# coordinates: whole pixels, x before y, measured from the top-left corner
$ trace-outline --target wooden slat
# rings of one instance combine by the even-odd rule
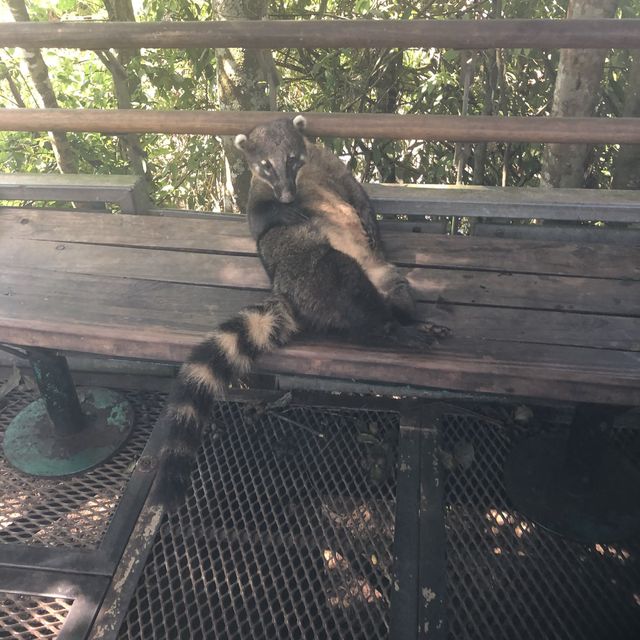
[[[35,277],[44,269],[70,273],[99,274],[115,277],[129,277],[150,280],[265,290],[269,288],[269,281],[258,259],[252,256],[232,256],[159,250],[143,251],[127,247],[117,247],[25,240],[13,240],[6,242],[0,239],[0,265],[33,268]],[[586,313],[606,313],[612,315],[640,315],[640,282],[572,277],[486,272],[481,271],[418,267],[406,270],[417,297],[421,301],[458,303],[540,309],[580,311]]]
[[[589,349],[454,337],[426,354],[357,349],[348,345],[298,343],[262,359],[262,367],[270,372],[358,379],[364,381],[455,389],[573,400],[587,395],[593,402],[632,403],[640,401],[640,354],[602,349]],[[43,279],[34,279],[30,270],[4,269],[0,276],[0,290],[4,297],[0,312],[0,338],[4,341],[27,346],[33,345],[112,356],[116,355],[174,362],[182,361],[191,346],[201,339],[203,333],[190,326],[193,319],[180,319],[181,311],[189,313],[186,297],[175,296],[173,304],[166,304],[166,284],[43,272]],[[232,290],[227,297],[211,296],[225,307],[211,309],[212,324],[242,300],[234,299]],[[197,299],[204,289],[185,285],[170,285],[182,289],[184,296]],[[149,322],[150,314],[160,319],[162,325]],[[142,308],[147,316],[140,317]]]
[[[568,399],[617,404],[637,404],[640,400],[640,359],[637,354],[599,350],[596,358],[586,350],[569,347],[544,347],[540,345],[517,345],[493,342],[480,344],[471,342],[458,341],[454,348],[441,345],[426,354],[364,351],[343,345],[332,347],[328,345],[294,345],[261,358],[260,364],[271,372],[288,372],[292,375],[314,375],[331,378],[355,379],[361,382],[400,384],[481,392],[564,400]]]
[[[459,341],[456,349],[439,346],[424,354],[410,352],[356,349],[348,345],[296,343],[259,359],[257,371],[360,380],[364,382],[443,388],[454,390],[526,396],[536,398],[567,400],[579,400],[587,397],[593,402],[629,405],[640,403],[640,359],[637,353],[599,350],[595,359],[592,351],[570,347],[532,345],[528,350],[518,343],[483,343]],[[30,316],[27,322],[19,327],[0,318],[0,333],[5,341],[26,346],[47,346],[63,350],[90,352],[112,357],[119,354],[130,357],[175,362],[183,361],[190,349],[201,339],[201,335],[150,328],[142,332],[134,332],[127,326],[105,328],[101,325],[76,323],[51,325]]]
[[[408,278],[418,300],[436,302],[444,305],[451,303],[551,310],[559,310],[612,315],[640,316],[640,282],[628,281],[520,274],[465,271],[455,271],[439,269],[416,268],[408,271]]]
[[[640,318],[621,317],[553,311],[547,311],[447,304],[421,304],[419,308],[421,317],[448,326],[452,331],[455,339],[466,338],[480,341],[499,341],[550,345],[577,346],[599,349],[614,349],[630,351],[640,351]]]
[[[421,115],[322,113],[307,113],[308,131],[311,136],[330,136],[395,139],[439,140],[467,142],[489,142],[493,141],[565,143],[640,143],[640,118],[577,118]],[[0,114],[0,130],[100,132],[112,135],[124,133],[169,133],[225,135],[247,132],[255,126],[282,117],[294,117],[295,113],[255,112],[230,112],[129,110],[63,109],[1,109]]]
[[[0,200],[54,200],[84,202],[111,202],[119,204],[124,212],[139,213],[148,210],[150,204],[142,176],[121,175],[57,174],[12,173],[0,173]]]
[[[97,186],[106,190],[115,190],[119,192],[124,189],[131,189],[141,180],[140,176],[111,174],[63,174],[41,173],[0,173],[0,196],[4,189],[53,187],[67,187],[72,186],[80,188],[89,188]]]
[[[502,239],[520,239],[585,245],[602,244],[618,247],[634,247],[635,252],[640,244],[640,228],[620,228],[588,226],[558,226],[551,224],[540,225],[522,224],[488,223],[484,222],[475,225],[473,232],[474,237],[482,237]]]
[[[493,270],[502,272],[584,276],[604,278],[640,279],[640,247],[593,246],[524,240],[520,241],[473,237],[434,236],[393,230],[399,227],[388,224],[382,233],[387,253],[392,261],[407,266],[413,265],[476,270]],[[86,212],[57,212],[54,216],[50,211],[17,209],[0,212],[0,237],[6,239],[31,239],[65,243],[71,238],[76,243],[200,251],[255,255],[255,245],[249,234],[245,219],[240,216],[233,220],[211,216],[207,219],[181,219],[162,217],[116,216],[92,215],[91,223],[87,224]]]
[[[6,320],[13,319],[17,324],[31,316],[46,320],[52,326],[76,320],[88,324],[105,325],[129,325],[132,331],[145,331],[149,328],[163,328],[168,331],[183,331],[203,334],[247,305],[256,303],[264,298],[266,292],[238,289],[223,289],[196,285],[176,284],[131,278],[115,278],[98,275],[84,275],[43,270],[35,273],[31,270],[5,266],[0,276],[0,313]]]
[[[82,211],[50,211],[39,209],[8,209],[0,212],[0,238],[46,240],[54,242],[63,242],[71,240],[78,243],[184,250],[256,254],[255,243],[250,236],[246,219],[239,215],[232,221],[211,216],[196,219],[155,216],[118,215],[99,215]],[[91,215],[91,223],[86,219]]]
[[[264,298],[266,292],[158,282],[128,278],[113,278],[96,275],[81,275],[48,271],[38,272],[36,278],[31,270],[8,267],[0,275],[0,316],[20,327],[30,316],[47,320],[52,327],[74,321],[99,325],[128,325],[134,333],[152,328],[203,334],[247,305],[254,304]],[[420,317],[445,324],[451,328],[456,339],[465,338],[481,342],[489,340],[528,343],[552,344],[635,351],[640,350],[640,319],[560,312],[472,306],[441,303],[419,305]]]
[[[553,189],[526,187],[498,187],[439,185],[407,185],[369,184],[366,188],[379,213],[398,214],[460,216],[519,219],[547,219],[581,221],[640,222],[640,192],[631,190]]]
[[[318,47],[322,48],[345,47],[357,48],[408,47],[441,47],[468,49],[520,47],[535,48],[637,48],[640,37],[640,20],[579,19],[575,20],[392,20],[254,21],[127,23],[63,22],[0,24],[0,47],[56,47],[92,49],[125,48],[159,48],[235,47],[258,48]]]
[[[388,256],[393,262],[407,266],[413,265],[427,267],[489,271],[497,271],[503,275],[519,273],[526,273],[542,275],[558,275],[636,280],[640,280],[640,245],[625,247],[602,245],[583,245],[575,243],[559,243],[530,240],[517,240],[454,236],[424,236],[399,232],[386,232],[382,237]]]
[[[25,240],[12,240],[6,243],[0,238],[0,265],[32,268],[36,278],[41,270],[54,270],[66,273],[93,274],[125,278],[129,277],[148,280],[268,290],[269,282],[257,256],[235,256],[159,250],[148,251],[127,247],[118,247]]]

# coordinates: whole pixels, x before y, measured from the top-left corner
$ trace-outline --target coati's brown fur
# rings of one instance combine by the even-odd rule
[[[272,283],[272,293],[263,303],[246,308],[235,317],[223,323],[193,351],[181,369],[164,418],[170,422],[170,436],[162,455],[158,489],[159,498],[169,506],[176,505],[186,487],[203,429],[209,422],[213,402],[222,395],[232,379],[247,372],[258,355],[284,344],[301,331],[324,334],[336,332],[360,343],[406,345],[414,348],[428,345],[435,336],[446,336],[446,328],[414,323],[414,303],[408,282],[383,256],[375,215],[367,195],[343,163],[328,151],[309,142],[302,133],[307,121],[301,116],[292,119],[281,119],[257,127],[247,136],[237,136],[236,145],[243,153],[253,173],[247,209],[248,222],[260,257]]]

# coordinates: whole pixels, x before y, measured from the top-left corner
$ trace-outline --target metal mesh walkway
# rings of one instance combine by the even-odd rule
[[[296,404],[268,410],[256,403],[224,402],[217,405],[213,429],[208,433],[186,504],[177,514],[163,521],[129,600],[120,603],[122,624],[110,637],[120,640],[324,638],[366,639],[416,636],[417,630],[399,620],[400,559],[412,556],[398,541],[416,542],[416,567],[442,567],[447,628],[428,627],[432,619],[418,612],[421,636],[462,640],[541,640],[636,640],[640,635],[640,542],[587,545],[567,541],[531,523],[513,511],[505,495],[501,471],[512,444],[533,431],[506,419],[453,408],[439,417],[434,457],[440,469],[430,480],[407,465],[403,451],[426,466],[429,448],[411,448],[422,436],[421,426],[406,430],[398,411],[377,409],[348,409],[335,405]],[[149,485],[146,475],[158,444],[145,451],[145,464],[137,463],[162,406],[162,393],[132,393],[137,425],[128,444],[106,464],[75,479],[37,480],[26,478],[0,462],[0,639],[83,638],[102,603]],[[443,543],[405,507],[413,501],[437,500],[442,499],[440,523]],[[0,406],[0,426],[2,430],[33,394],[17,389]],[[640,463],[640,434],[632,429],[619,429],[612,435],[629,457]],[[439,584],[439,577],[420,573],[415,578],[417,602],[422,598],[426,609],[437,595],[424,585]],[[566,427],[538,424],[537,428],[561,430]]]

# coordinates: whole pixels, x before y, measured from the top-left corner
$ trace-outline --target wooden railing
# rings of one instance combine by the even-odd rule
[[[460,49],[479,49],[521,47],[532,48],[640,48],[640,19],[577,19],[570,20],[334,20],[292,21],[288,20],[254,21],[132,23],[62,22],[0,24],[0,47],[57,47],[91,49],[131,47],[163,48],[234,47],[275,49],[280,48],[341,48],[430,47]]]
[[[370,21],[254,21],[127,23],[64,22],[52,23],[0,23],[0,47],[74,47],[88,49],[159,47],[167,48],[224,47],[280,48],[293,47],[405,47],[442,47],[458,49],[475,49],[505,47],[576,48],[640,48],[640,19],[619,20],[584,20]],[[309,114],[309,132],[314,135],[334,135],[347,137],[439,140],[474,142],[640,143],[640,118],[571,118],[368,114],[315,114]],[[4,109],[0,111],[0,130],[40,131],[55,130],[112,133],[139,133],[234,134],[283,114],[266,112],[223,112],[138,110]]]
[[[372,138],[438,140],[469,142],[498,141],[580,143],[640,143],[640,118],[562,118],[540,117],[458,116],[380,114],[346,114],[304,113],[308,120],[310,135]],[[0,109],[0,130],[38,131],[57,130],[80,132],[100,132],[109,134],[132,133],[172,133],[229,135],[250,130],[255,125],[287,115],[280,112],[230,112],[123,110],[43,109]]]

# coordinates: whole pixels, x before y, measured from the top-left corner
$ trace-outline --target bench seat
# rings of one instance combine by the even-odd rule
[[[258,369],[264,372],[352,380],[400,389],[432,388],[559,400],[640,405],[640,253],[637,246],[592,245],[479,237],[455,237],[416,233],[397,227],[382,234],[389,257],[406,271],[418,295],[421,316],[450,326],[455,335],[424,354],[365,348],[322,340],[295,340],[290,346],[261,358]],[[269,286],[241,216],[190,217],[111,215],[88,212],[7,208],[0,210],[0,342],[117,357],[179,363],[202,335],[245,305],[260,300]]]

